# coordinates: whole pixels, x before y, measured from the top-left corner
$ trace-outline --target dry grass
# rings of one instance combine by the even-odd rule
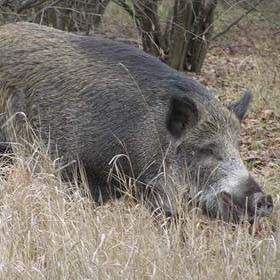
[[[260,221],[260,226],[251,228],[247,225],[235,226],[216,221],[208,221],[195,211],[183,215],[176,226],[172,224],[168,230],[164,225],[164,219],[156,219],[140,204],[134,204],[123,201],[116,202],[102,206],[97,206],[87,197],[83,196],[74,185],[69,193],[69,186],[62,182],[55,169],[53,162],[47,160],[44,153],[36,151],[31,157],[16,156],[13,163],[1,167],[0,222],[0,279],[214,279],[234,279],[238,278],[251,279],[278,279],[280,263],[278,247],[280,242],[279,213],[276,211],[271,221],[266,220]]]

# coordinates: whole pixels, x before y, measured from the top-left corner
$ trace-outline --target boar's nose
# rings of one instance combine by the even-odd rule
[[[252,212],[255,213],[256,216],[263,217],[268,215],[272,213],[273,209],[273,201],[271,195],[265,195],[261,192],[256,192],[248,197],[248,209],[252,214]]]

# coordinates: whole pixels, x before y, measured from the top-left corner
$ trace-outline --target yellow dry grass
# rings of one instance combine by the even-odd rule
[[[95,205],[90,198],[81,195],[76,185],[63,183],[57,173],[52,161],[48,160],[38,148],[31,156],[16,155],[12,163],[1,166],[0,197],[0,279],[238,279],[278,279],[280,271],[280,257],[278,248],[280,240],[279,214],[276,210],[271,220],[263,219],[259,225],[252,228],[247,224],[235,226],[217,221],[209,221],[197,211],[184,212],[176,227],[173,223],[167,228],[165,218],[155,218],[140,204],[134,204],[128,201],[121,201],[99,206]],[[278,196],[275,202],[279,204]]]

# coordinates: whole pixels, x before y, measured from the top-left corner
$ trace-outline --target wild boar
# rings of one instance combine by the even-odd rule
[[[184,74],[175,71],[159,60],[136,48],[115,41],[93,36],[81,36],[30,23],[18,23],[0,26],[0,54],[1,110],[6,118],[22,111],[34,129],[38,131],[44,141],[50,143],[52,156],[59,155],[66,162],[77,159],[83,164],[94,200],[101,201],[121,193],[118,182],[111,173],[110,161],[116,158],[124,176],[134,176],[136,183],[136,195],[144,199],[150,207],[162,209],[167,215],[176,215],[178,206],[176,197],[180,194],[188,193],[190,198],[196,199],[198,204],[208,215],[238,222],[246,210],[249,220],[253,221],[255,216],[266,216],[272,212],[273,204],[271,196],[264,194],[259,185],[249,173],[240,156],[238,143],[240,139],[240,122],[245,114],[251,99],[251,92],[246,92],[240,100],[228,107],[224,106],[204,87]],[[18,136],[23,131],[20,119],[16,123]],[[3,125],[1,139],[7,134]]]

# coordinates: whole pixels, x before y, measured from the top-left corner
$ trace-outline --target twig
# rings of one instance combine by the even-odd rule
[[[33,7],[39,5],[45,1],[43,0],[25,0],[27,1],[23,1],[17,10],[18,13],[20,13],[25,10]]]
[[[31,8],[33,8],[40,5],[45,2],[47,2],[47,0],[25,0],[27,1],[23,1],[23,2],[19,7],[17,10],[18,13],[20,13],[25,10]],[[52,5],[53,5],[57,4],[63,0],[58,0],[51,4]]]
[[[130,7],[126,2],[125,0],[113,0],[114,4],[115,3],[121,7],[133,18],[135,17],[135,15],[133,11]]]
[[[239,21],[240,21],[246,16],[250,13],[255,10],[255,9],[260,3],[264,1],[265,0],[260,0],[259,2],[255,4],[252,8],[248,10],[233,22],[228,26],[221,32],[214,36],[211,40],[215,40],[219,37],[223,35],[227,32],[235,25],[239,23]]]

